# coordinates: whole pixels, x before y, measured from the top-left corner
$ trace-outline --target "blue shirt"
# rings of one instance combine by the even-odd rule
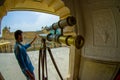
[[[15,46],[14,47],[14,52],[19,65],[20,65],[20,67],[23,73],[26,74],[26,70],[30,70],[28,71],[33,72],[34,68],[28,55],[26,51],[26,49],[30,47],[30,44],[23,45],[23,44],[16,42]]]

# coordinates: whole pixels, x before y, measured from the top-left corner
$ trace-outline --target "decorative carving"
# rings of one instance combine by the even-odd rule
[[[107,42],[109,35],[107,32],[108,31],[102,30],[104,31],[100,34],[102,34],[101,37],[102,38],[104,43],[108,43]]]
[[[114,17],[112,12],[111,9],[103,9],[99,10],[93,11],[92,16],[93,16],[93,20],[94,32],[94,45],[101,46],[116,46],[116,27]]]

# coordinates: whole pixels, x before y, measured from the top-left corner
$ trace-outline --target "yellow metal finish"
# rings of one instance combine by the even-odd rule
[[[60,43],[66,44],[65,39],[66,41],[66,36],[60,36],[58,40],[59,40]]]
[[[74,46],[78,49],[82,48],[84,44],[84,38],[80,35],[74,37],[70,35],[66,36],[68,35],[64,36],[66,35],[59,35],[45,34],[39,34],[40,37],[48,40],[48,41],[52,41],[57,42],[63,44],[65,44],[69,46],[73,45]]]
[[[67,39],[67,43],[70,45],[74,45],[75,47],[75,38],[74,37],[70,37]]]
[[[81,36],[79,35],[75,37],[69,36],[62,36],[58,37],[58,42],[63,44],[70,45],[68,46],[72,45],[79,49],[82,48],[83,44],[84,46],[84,38]]]

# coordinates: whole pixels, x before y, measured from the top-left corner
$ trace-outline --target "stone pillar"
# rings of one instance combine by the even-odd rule
[[[0,45],[0,53],[2,53],[2,47]]]
[[[81,0],[63,0],[63,1],[65,4],[70,10],[71,15],[75,17],[77,22],[75,26],[74,27],[74,31],[76,35],[80,35],[84,36],[84,29],[83,24],[84,26],[82,19],[83,18],[82,13],[83,15],[82,11],[82,7],[80,1]],[[73,46],[70,46],[70,50],[69,61],[69,69],[68,80],[77,80],[79,76],[80,63],[81,55],[81,49],[77,49]]]

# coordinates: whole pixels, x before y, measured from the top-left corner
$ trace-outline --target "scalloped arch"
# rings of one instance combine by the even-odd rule
[[[52,14],[60,16],[61,19],[66,17],[70,15],[70,11],[68,7],[67,8],[62,0],[6,0],[3,5],[0,6],[0,11],[1,9],[0,13],[0,17],[2,20],[2,17],[6,15],[8,11],[16,11],[20,10],[31,11],[43,12]]]

